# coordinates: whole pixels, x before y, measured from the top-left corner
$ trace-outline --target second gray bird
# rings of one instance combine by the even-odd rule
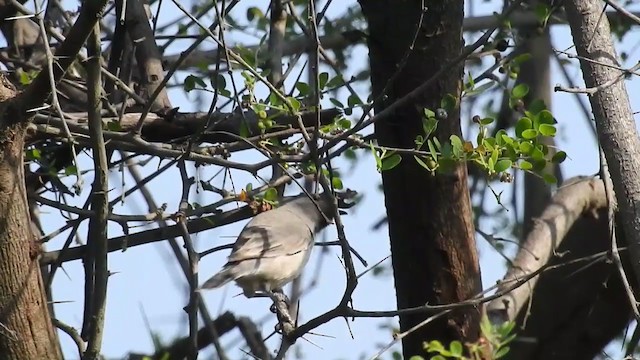
[[[242,288],[246,297],[262,296],[278,290],[298,276],[308,261],[314,244],[314,235],[328,225],[333,218],[332,197],[321,194],[315,202],[305,194],[301,194],[275,209],[257,214],[242,230],[223,269],[200,286],[204,289],[217,288],[233,280]]]

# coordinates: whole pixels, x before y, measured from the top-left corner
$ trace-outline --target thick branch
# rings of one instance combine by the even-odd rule
[[[551,202],[538,219],[534,220],[533,228],[523,243],[521,248],[499,287],[498,292],[509,286],[511,281],[526,275],[546,265],[556,252],[573,224],[581,215],[606,207],[607,205],[603,182],[595,179],[585,180],[574,179],[561,187],[559,191],[554,195]],[[489,316],[497,322],[513,321],[522,308],[529,300],[539,278],[534,276],[527,284],[512,291],[508,294],[489,303],[487,309]]]
[[[625,236],[629,246],[629,255],[636,278],[640,279],[640,176],[640,142],[626,88],[618,62],[616,52],[612,42],[609,22],[606,17],[601,17],[602,3],[598,0],[567,0],[565,6],[577,52],[579,56],[585,84],[588,88],[595,88],[603,84],[612,84],[601,89],[589,97],[595,119],[599,142],[604,152],[615,191]]]
[[[577,178],[564,185],[555,195],[540,219],[536,220],[533,230],[520,250],[503,282],[498,284],[498,291],[502,291],[510,286],[512,279],[521,279],[532,270],[544,267],[548,269],[502,297],[493,300],[487,304],[488,314],[494,322],[515,321],[518,339],[512,343],[507,359],[528,360],[577,360],[594,358],[604,346],[621,333],[631,318],[631,309],[619,275],[607,254],[610,246],[605,189],[602,180]]]
[[[168,142],[178,140],[186,140],[201,131],[210,118],[208,113],[204,112],[196,113],[180,113],[166,115],[148,114],[145,120],[142,135],[144,139],[154,142]],[[247,137],[260,134],[257,115],[252,111],[246,111],[244,117],[237,112],[216,114],[211,115],[211,122],[212,126],[199,137],[199,142],[218,143],[237,141],[239,136]],[[134,130],[141,113],[128,113],[123,115],[120,121],[115,117],[102,117],[103,123],[107,126],[111,123],[119,127],[119,131],[128,132]],[[299,128],[297,117],[283,114],[275,117],[276,126],[267,132],[276,131],[288,128]],[[75,126],[86,126],[87,120],[85,113],[68,113],[70,119],[66,120],[70,127]],[[321,110],[321,123],[324,125],[332,123],[341,112],[337,109]],[[315,112],[303,112],[302,121],[305,126],[316,126]],[[52,123],[52,118],[46,115],[37,115],[34,121],[37,124],[49,124],[58,128],[57,123]]]
[[[89,63],[87,67],[88,71],[89,94],[89,129],[91,137],[94,166],[94,180],[91,192],[91,210],[96,213],[89,220],[88,235],[88,245],[90,249],[90,256],[85,258],[85,266],[93,266],[85,275],[86,281],[85,286],[92,290],[90,298],[85,299],[85,305],[91,310],[84,313],[89,315],[84,319],[83,328],[89,324],[88,344],[84,359],[95,359],[100,352],[104,330],[108,277],[107,224],[109,211],[108,204],[108,163],[100,113],[102,107],[101,96],[102,87],[100,57],[101,48],[100,35],[100,28],[97,24],[88,42]]]
[[[76,57],[96,24],[101,17],[101,14],[106,4],[106,0],[97,0],[95,1],[84,1],[81,8],[77,19],[64,42],[58,48],[55,54],[56,59],[55,66],[53,68],[54,79],[56,83],[61,79],[64,74],[76,59]],[[41,71],[29,86],[17,99],[22,111],[29,110],[41,106],[52,91],[49,81],[49,73],[46,71]],[[26,118],[9,119],[9,121],[26,121]]]

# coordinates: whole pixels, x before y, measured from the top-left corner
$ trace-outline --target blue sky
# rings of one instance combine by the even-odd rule
[[[188,334],[186,315],[182,309],[187,304],[187,283],[165,241],[114,253],[109,258],[109,269],[115,273],[109,280],[109,293],[103,352],[109,358],[120,358],[130,351],[152,354],[152,343],[144,321],[167,342]],[[384,215],[384,200],[378,188],[380,181],[373,159],[362,152],[356,165],[339,159],[334,165],[341,169],[345,186],[356,190],[365,195],[362,203],[343,218],[348,239],[371,265],[390,255],[387,228],[372,232],[371,226]],[[392,341],[391,332],[383,327],[387,325],[397,326],[397,319],[361,319],[348,323],[355,338],[350,339],[350,331],[343,319],[336,319],[314,331],[326,336],[307,336],[309,341],[299,340],[296,348],[309,359],[357,359],[364,353],[366,359],[376,352],[378,347]],[[573,95],[556,92],[553,99],[552,109],[559,122],[559,145],[570,157],[562,166],[566,177],[595,174],[598,169],[598,156],[593,137],[586,127]],[[316,279],[318,284],[303,297],[300,307],[303,322],[334,307],[341,298],[345,282],[338,247],[323,252],[317,247],[303,278],[304,285]],[[266,299],[245,299],[235,285],[203,294],[212,316],[229,310],[240,316],[247,316],[262,325],[263,334],[269,334],[275,323]],[[81,327],[84,278],[81,261],[74,261],[64,265],[65,273],[59,272],[54,282],[54,300],[61,302],[55,308],[57,318],[77,328]],[[353,299],[355,308],[366,310],[388,310],[396,308],[392,277],[387,273],[381,276],[366,275],[361,279]],[[149,186],[158,204],[168,203],[168,212],[176,212],[180,199],[181,184],[177,168],[173,168]],[[484,286],[491,286],[504,274],[504,261],[478,237]],[[204,250],[233,240],[243,226],[244,222],[197,234],[195,240],[198,250]],[[169,93],[174,106],[180,106],[180,111],[207,111],[208,101],[199,104],[194,93],[185,96],[179,89]],[[205,280],[224,264],[227,252],[219,252],[203,258],[200,264],[200,279]],[[345,75],[355,74],[367,64],[367,49],[360,44],[351,51],[351,64]],[[246,349],[235,331],[222,337],[232,359],[247,358],[240,349]],[[141,196],[134,194],[122,205],[113,210],[118,213],[145,213],[147,208]],[[565,50],[571,46],[572,40],[567,26],[556,26],[552,32],[554,48]],[[134,185],[133,181],[127,174],[123,184],[120,172],[113,170],[110,177],[113,197]],[[43,225],[48,232],[61,226],[60,213],[49,208],[43,208]],[[634,78],[627,83],[634,111],[640,110],[640,82]],[[476,0],[474,12],[482,16],[500,9],[500,2],[492,1],[487,4]],[[334,18],[356,1],[333,1],[327,16]],[[66,357],[71,360],[77,357],[75,346],[65,333],[60,335]],[[190,175],[208,179],[220,169],[210,166],[196,170],[190,167]],[[247,6],[266,7],[268,2],[245,0],[233,12],[242,18]],[[171,2],[164,2],[160,24],[179,14]],[[237,190],[248,182],[261,183],[245,174],[233,173],[233,180]],[[217,199],[209,194],[193,191],[191,200],[203,204],[212,203]],[[232,43],[257,43],[256,36],[239,36],[226,39]],[[628,35],[621,48],[636,49],[638,36]],[[577,61],[569,70],[577,84],[583,84]],[[258,161],[254,153],[233,154],[233,160]],[[554,61],[552,84],[559,83],[566,85]],[[155,158],[142,169],[148,175],[157,169],[159,163]],[[365,99],[369,93],[369,84],[360,84],[355,88]],[[167,53],[177,53],[186,47],[187,42],[177,42]],[[81,170],[90,170],[92,160],[82,155]],[[80,197],[72,202],[81,206],[90,190],[87,185]],[[60,248],[65,236],[46,245],[49,250]],[[632,50],[627,65],[633,65],[640,57],[637,50]],[[337,236],[331,227],[319,237],[334,240]],[[109,226],[109,237],[122,235],[122,230],[116,226]],[[486,222],[480,225],[484,231],[491,232],[496,224]],[[275,336],[267,343],[273,350],[277,349],[279,339]],[[90,173],[84,177],[89,186],[92,178]],[[80,234],[86,234],[86,222],[80,229]],[[356,264],[358,271],[365,270],[360,264]],[[505,189],[511,185],[496,185]],[[262,174],[269,179],[269,171]]]

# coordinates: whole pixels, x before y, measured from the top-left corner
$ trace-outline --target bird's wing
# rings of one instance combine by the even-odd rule
[[[276,214],[277,209],[259,215],[249,222],[241,232],[228,259],[229,262],[235,262],[250,259],[276,257],[290,255],[297,253],[304,250],[313,245],[313,232],[305,223],[301,221],[297,215],[288,211],[281,211]],[[259,216],[268,214],[272,212],[271,216]]]

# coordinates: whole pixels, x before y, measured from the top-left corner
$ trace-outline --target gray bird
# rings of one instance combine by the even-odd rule
[[[275,291],[280,291],[282,287],[300,275],[302,270],[308,261],[314,244],[314,235],[327,226],[333,217],[332,198],[321,194],[315,202],[306,194],[302,194],[286,201],[278,208],[258,214],[243,228],[236,241],[227,262],[219,272],[204,283],[202,289],[218,288],[233,280],[242,288],[246,297],[267,296]]]

